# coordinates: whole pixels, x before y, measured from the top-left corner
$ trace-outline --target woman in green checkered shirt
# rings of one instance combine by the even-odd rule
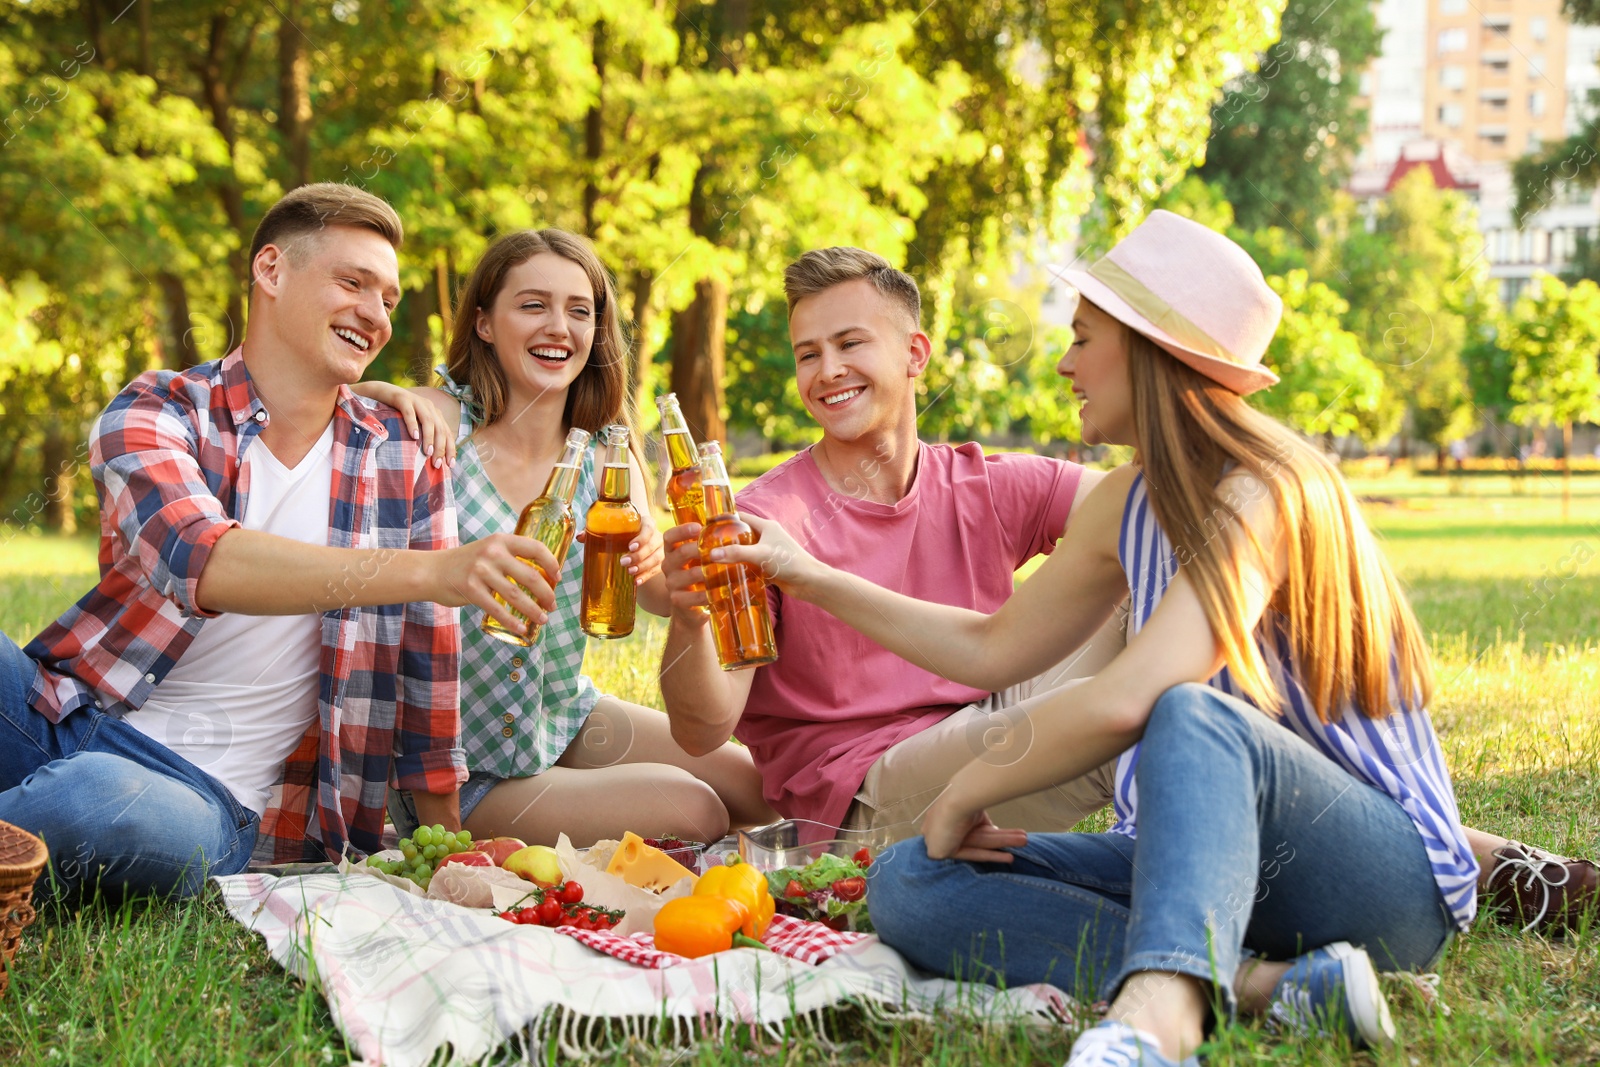
[[[564,832],[580,847],[627,831],[713,842],[733,828],[777,818],[761,797],[761,781],[745,748],[730,743],[704,757],[690,757],[672,740],[666,714],[600,693],[581,670],[586,641],[578,623],[583,553],[574,548],[556,585],[556,606],[532,648],[504,644],[483,634],[481,609],[462,609],[461,738],[471,774],[460,795],[462,824],[477,837],[514,836],[531,843],[551,843]],[[628,421],[626,355],[611,278],[585,239],[554,229],[511,233],[487,249],[460,296],[441,388],[405,389],[369,382],[357,390],[428,424],[431,406],[443,417],[433,461],[441,465],[457,447],[454,487],[462,543],[514,528],[521,508],[541,492],[572,426],[596,433],[604,424]],[[638,606],[660,616],[670,610],[660,572],[662,547],[644,488],[647,483],[635,456],[631,486],[646,525],[626,561],[639,584]],[[592,447],[585,459],[573,507],[580,524],[597,495]],[[394,805],[397,823],[416,822],[407,796]]]

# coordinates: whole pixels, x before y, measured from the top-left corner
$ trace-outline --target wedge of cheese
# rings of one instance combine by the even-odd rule
[[[683,878],[695,876],[693,872],[669,857],[661,850],[646,844],[640,836],[630,831],[626,832],[606,868],[607,873],[620,877],[629,885],[659,893],[669,888]]]

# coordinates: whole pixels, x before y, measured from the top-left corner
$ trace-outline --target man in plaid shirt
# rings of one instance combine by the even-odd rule
[[[424,821],[457,826],[456,790],[467,775],[458,739],[458,605],[476,603],[511,626],[522,625],[503,602],[539,622],[554,601],[548,586],[526,559],[557,569],[543,545],[507,534],[458,547],[450,478],[391,408],[369,406],[349,391],[390,336],[398,285],[400,221],[388,204],[348,185],[324,184],[297,188],[266,213],[253,240],[249,328],[241,347],[224,359],[185,371],[144,374],[114,399],[92,431],[91,462],[102,512],[99,584],[23,650],[0,635],[0,818],[42,835],[49,846],[54,886],[67,891],[194,893],[206,875],[241,871],[250,860],[330,859],[379,849],[387,787],[410,789]]]

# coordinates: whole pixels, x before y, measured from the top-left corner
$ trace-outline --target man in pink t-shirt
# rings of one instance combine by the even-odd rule
[[[1054,547],[1074,508],[1102,476],[1075,464],[1032,455],[984,455],[978,444],[930,445],[917,439],[915,383],[932,356],[930,341],[920,328],[920,298],[915,281],[880,257],[858,249],[835,248],[807,253],[785,272],[799,395],[824,432],[821,442],[764,475],[737,495],[741,512],[777,521],[817,558],[909,596],[991,613],[1010,595],[1017,567]],[[923,811],[958,769],[975,758],[1004,759],[1006,754],[985,748],[985,736],[1019,716],[1030,696],[1094,673],[1121,649],[1116,619],[1084,649],[1041,678],[996,695],[972,689],[916,667],[814,606],[769,592],[779,656],[775,664],[726,673],[717,664],[702,603],[694,525],[668,531],[666,572],[674,606],[660,680],[675,740],[691,754],[713,750],[733,735],[748,746],[765,780],[765,797],[779,813],[835,826],[888,827],[896,838],[915,834]],[[1012,803],[993,813],[999,824],[1038,830],[1065,830],[1110,800],[1110,777],[1104,770]]]

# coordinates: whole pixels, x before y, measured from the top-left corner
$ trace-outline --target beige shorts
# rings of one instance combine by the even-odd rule
[[[893,841],[920,834],[920,819],[957,771],[986,752],[991,759],[1006,757],[991,746],[994,731],[1048,699],[1056,691],[1093,675],[1120,652],[1125,642],[1120,611],[1085,647],[1039,676],[963,708],[925,730],[895,744],[871,766],[845,818],[844,828],[856,830],[883,829]],[[1039,832],[1066,831],[1112,801],[1115,759],[1076,779],[992,807],[988,812],[996,825]]]

